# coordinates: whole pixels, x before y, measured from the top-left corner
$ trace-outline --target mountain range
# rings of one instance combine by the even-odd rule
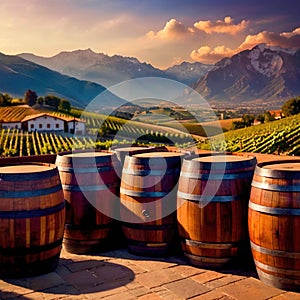
[[[229,58],[225,58],[213,65],[207,65],[200,63],[192,63],[184,62],[164,70],[158,69],[149,64],[141,62],[135,58],[116,55],[112,56],[94,52],[90,49],[67,52],[62,52],[50,58],[41,57],[33,54],[22,54],[15,56],[0,54],[0,92],[6,92],[16,97],[22,97],[27,89],[35,90],[38,95],[55,94],[70,100],[73,106],[85,107],[96,95],[106,90],[105,86],[109,86],[128,79],[142,77],[162,77],[176,80],[191,86],[201,94],[206,100],[221,103],[236,103],[257,100],[263,102],[277,100],[282,102],[286,99],[300,95],[300,49],[285,49],[277,47],[271,47],[261,44],[250,50],[243,51]],[[124,104],[123,100],[107,92],[105,96],[101,101],[101,105],[114,106]]]
[[[5,55],[0,52],[0,92],[4,93],[8,93],[14,97],[23,97],[26,90],[30,89],[35,91],[40,96],[44,96],[48,94],[53,94],[69,100],[73,106],[80,107],[85,107],[93,99],[102,92],[101,105],[104,106],[118,106],[124,104],[125,101],[106,91],[106,88],[99,84],[74,78],[49,69],[45,67],[29,61],[17,56]]]
[[[105,86],[108,87],[127,80],[142,77],[161,77],[176,80],[186,84],[194,83],[199,77],[209,71],[213,66],[200,63],[190,63],[184,62],[180,65],[174,66],[165,70],[161,70],[152,66],[151,64],[143,63],[133,57],[124,57],[119,55],[109,56],[102,53],[96,53],[90,49],[84,50],[77,50],[69,52],[65,51],[51,57],[42,57],[27,53],[19,54],[20,57],[64,74],[84,80],[92,81]]]
[[[198,80],[193,86],[206,100],[239,101],[261,100],[265,101],[285,99],[300,95],[300,49],[297,50],[285,49],[277,47],[267,47],[263,44],[255,46],[253,49],[243,51],[229,58],[225,58],[215,64],[214,68]]]

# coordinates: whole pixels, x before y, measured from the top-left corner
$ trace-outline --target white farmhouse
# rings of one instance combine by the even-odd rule
[[[2,129],[21,129],[22,125],[22,123],[17,121],[4,121],[2,122],[1,123]]]
[[[64,117],[60,116],[56,116],[46,113],[39,114],[31,115],[25,117],[22,121],[22,129],[29,131],[56,131],[73,133],[83,135],[85,132],[85,122],[77,118]],[[73,131],[75,127],[75,132]]]
[[[65,127],[64,126],[65,122],[62,118],[53,116],[53,115],[45,113],[41,113],[41,114],[30,115],[25,117],[22,121],[22,127],[24,130],[31,131],[61,131],[63,132]]]
[[[68,132],[74,133],[80,135],[86,134],[85,133],[85,122],[77,118],[75,118],[71,120],[69,119],[67,120]],[[74,129],[74,125],[75,127],[75,132]]]

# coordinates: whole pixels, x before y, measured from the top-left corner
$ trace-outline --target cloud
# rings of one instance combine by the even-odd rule
[[[210,21],[212,20],[202,21],[195,22],[193,27],[208,34],[217,33],[224,33],[232,35],[235,35],[240,32],[245,30],[249,23],[249,21],[243,20],[239,23],[238,24],[234,24],[234,19],[229,16],[228,16],[223,19],[225,20],[218,20],[215,22]]]
[[[300,48],[300,27],[293,30],[295,31],[289,32],[277,33],[273,32],[263,31],[255,35],[248,35],[245,39],[244,41],[239,47],[240,50],[250,49],[254,47],[256,45],[262,43],[264,43],[269,46],[279,46],[285,48]]]
[[[199,61],[207,63],[214,63],[225,57],[230,57],[236,53],[235,50],[228,48],[224,46],[218,46],[212,49],[211,47],[207,46],[203,46],[196,50],[193,50],[190,55],[191,58],[196,61]]]
[[[194,30],[191,28],[187,28],[184,24],[179,21],[175,19],[170,19],[165,25],[165,27],[161,30],[157,32],[153,31],[149,31],[146,36],[151,39],[157,39],[155,38],[162,39],[176,39],[184,37],[186,35],[193,33]]]
[[[278,46],[284,48],[300,48],[300,27],[290,32],[277,33],[265,31],[260,32],[255,35],[250,35],[246,36],[244,40],[238,47],[234,49],[228,48],[224,46],[218,46],[214,48],[207,46],[203,46],[196,50],[194,50],[190,53],[190,57],[194,60],[206,63],[214,63],[225,57],[230,57],[244,50],[251,49],[257,45],[263,43],[269,46]]]

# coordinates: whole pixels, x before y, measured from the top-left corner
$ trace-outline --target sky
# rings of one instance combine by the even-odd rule
[[[137,58],[142,62],[146,62],[162,69],[186,61],[213,64],[225,57],[229,57],[243,50],[250,49],[260,43],[287,48],[300,48],[300,20],[299,16],[300,6],[299,0],[206,0],[91,0],[0,0],[0,52],[13,55],[21,53],[33,53],[41,56],[50,57],[62,51],[70,51],[89,48],[98,53],[103,53],[111,56],[115,54]]]

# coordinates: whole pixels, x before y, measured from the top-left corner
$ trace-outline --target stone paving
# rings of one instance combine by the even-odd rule
[[[192,266],[188,264],[183,256],[179,255],[166,258],[147,258],[131,254],[125,249],[120,249],[95,255],[77,255],[68,253],[63,248],[58,266],[53,272],[36,277],[17,279],[0,279],[0,299],[45,299],[49,300],[56,299],[84,299],[129,300],[133,299],[150,300],[162,299],[171,300],[181,299],[208,300],[218,299],[223,300],[246,299],[252,300],[269,299],[275,300],[300,299],[300,293],[289,292],[265,285],[258,279],[255,268],[252,264],[240,262],[230,268],[216,271]]]

